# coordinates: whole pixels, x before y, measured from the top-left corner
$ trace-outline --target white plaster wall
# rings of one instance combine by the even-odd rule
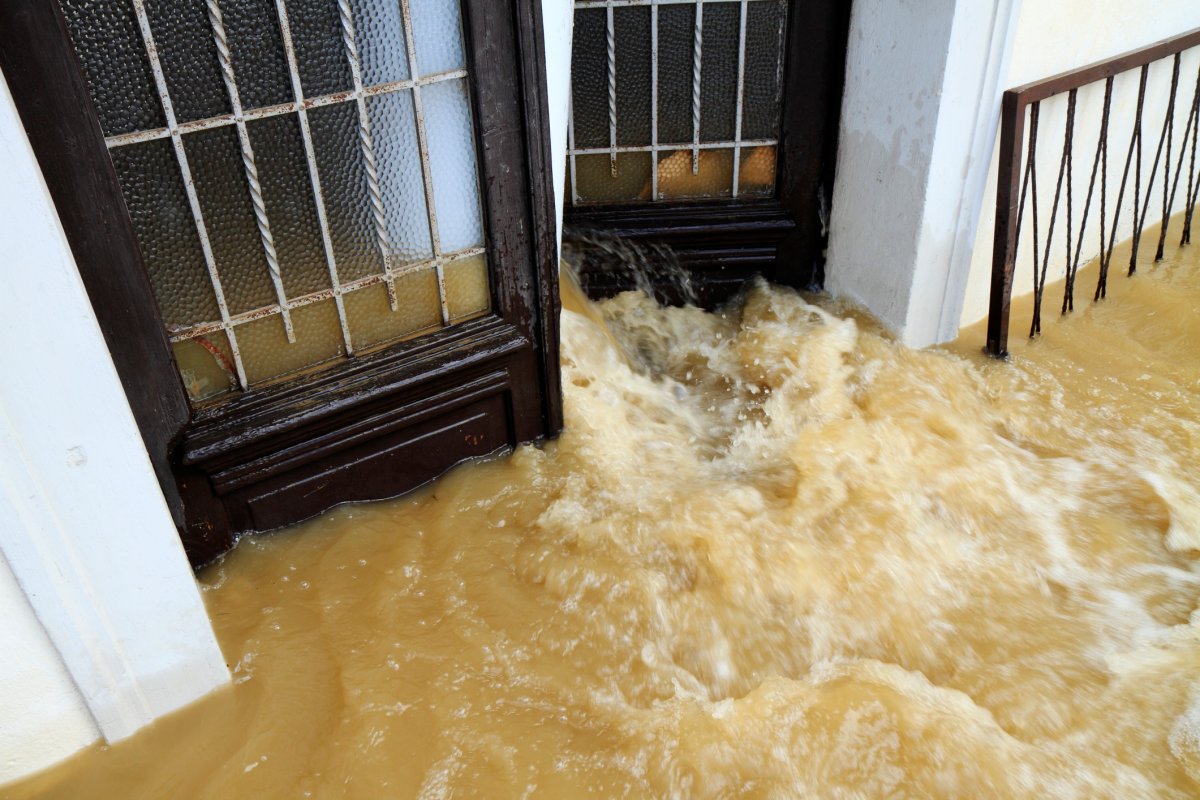
[[[1200,26],[1200,3],[1195,0],[1065,0],[1061,2],[1025,2],[1020,15],[1005,87],[1013,87],[1116,55]],[[965,326],[986,316],[990,282],[997,160],[994,155],[981,202],[982,210],[973,248],[960,321]],[[1098,133],[1103,102],[1103,83],[1080,93],[1076,114],[1073,187],[1077,237],[1078,216],[1085,198]],[[1040,217],[1043,239],[1059,164],[1064,131],[1066,96],[1044,102],[1041,113],[1038,166]],[[1127,151],[1138,81],[1136,71],[1116,81],[1109,139],[1109,220]],[[1169,61],[1153,66],[1149,77],[1145,113],[1143,171],[1149,172],[1167,104],[1171,65]],[[1192,53],[1183,61],[1176,112],[1176,154],[1200,60],[1200,53]],[[1029,229],[1024,228],[1014,281],[1014,296],[1032,292],[1032,258]],[[1060,215],[1051,256],[1048,283],[1064,276],[1065,241]],[[1097,255],[1100,248],[1095,220],[1085,231],[1083,263]],[[1132,234],[1132,197],[1125,199],[1117,239],[1118,243]],[[1161,218],[1161,165],[1158,180],[1152,190],[1147,226]],[[1094,286],[1077,286],[1077,298],[1090,299]],[[1181,208],[1184,186],[1179,187],[1175,207]],[[1121,273],[1125,265],[1114,265],[1114,273]],[[1054,306],[1061,298],[1046,298]]]
[[[83,704],[106,739],[116,740],[227,682],[229,677],[202,602],[60,224],[4,80],[0,79],[0,269],[6,281],[0,296],[0,341],[4,342],[4,369],[0,377],[0,548],[25,597],[13,592],[9,581],[0,592],[0,635],[6,660],[19,651],[20,663],[4,670],[0,684],[0,742],[23,741],[27,745],[6,762],[4,778],[40,767],[91,740],[93,733],[78,715]],[[54,649],[38,638],[29,618],[31,607]]]
[[[6,561],[0,555],[0,643],[4,656],[0,660],[0,784],[45,767],[72,754],[100,737],[100,733],[66,669],[16,581]]]
[[[542,7],[545,44],[552,165],[555,196],[558,245],[561,249],[565,183],[565,168],[567,148],[567,135],[573,19],[573,0],[542,0]]]
[[[965,271],[978,211],[977,198],[985,178],[1004,65],[1019,0],[855,0],[852,13],[827,266],[827,289],[865,305],[910,344],[920,346],[952,336],[956,327]]]

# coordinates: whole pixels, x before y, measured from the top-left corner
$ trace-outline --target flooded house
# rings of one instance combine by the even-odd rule
[[[1079,3],[738,0],[10,0],[0,5],[0,223],[6,368],[0,378],[0,639],[0,797],[459,796],[1195,796],[1200,790],[1200,259],[1190,236],[1200,195],[1200,7],[1183,1]]]

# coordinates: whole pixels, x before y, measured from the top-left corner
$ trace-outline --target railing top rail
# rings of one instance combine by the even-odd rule
[[[1006,91],[1005,96],[1014,95],[1021,106],[1025,105],[1135,69],[1200,45],[1200,27],[1192,30],[1110,58],[1018,86]]]

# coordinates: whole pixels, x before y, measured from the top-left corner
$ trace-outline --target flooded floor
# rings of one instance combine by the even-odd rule
[[[1113,280],[1108,301],[1049,324],[1041,340],[1026,345],[1015,317],[1011,363],[983,359],[979,328],[944,350],[914,351],[891,342],[865,316],[761,286],[725,316],[655,305],[640,295],[626,294],[596,309],[571,296],[562,320],[567,429],[558,442],[458,470],[427,490],[399,501],[341,508],[294,530],[250,540],[202,576],[206,601],[237,685],[115,746],[94,748],[58,769],[0,792],[5,797],[123,798],[398,797],[1196,797],[1200,792],[1200,254],[1194,246],[1180,259]]]

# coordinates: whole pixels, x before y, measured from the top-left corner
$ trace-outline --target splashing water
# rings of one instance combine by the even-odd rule
[[[968,330],[958,350],[912,351],[893,342],[862,313],[759,284],[725,313],[662,307],[634,292],[593,307],[564,284],[563,358],[567,427],[560,441],[457,470],[423,493],[397,501],[338,509],[291,532],[250,539],[204,576],[206,599],[237,685],[113,748],[99,748],[14,790],[12,796],[215,797],[1193,797],[1200,793],[1200,463],[1200,262],[1192,258],[1126,280],[1109,302],[1077,313],[1003,364],[976,358],[981,334]]]

